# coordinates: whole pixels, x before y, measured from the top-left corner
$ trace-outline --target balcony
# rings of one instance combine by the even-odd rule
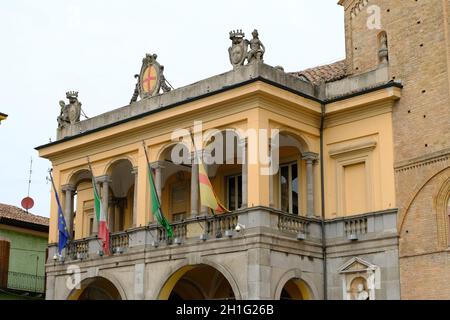
[[[43,294],[45,291],[45,277],[22,273],[9,271],[7,281],[7,289],[18,291],[31,293],[36,294]]]

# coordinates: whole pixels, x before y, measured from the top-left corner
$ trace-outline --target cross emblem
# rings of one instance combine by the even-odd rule
[[[154,66],[153,65],[149,65],[146,70],[145,69],[142,85],[143,83],[143,90],[148,93],[151,93],[155,87],[157,78],[156,75],[156,70]]]

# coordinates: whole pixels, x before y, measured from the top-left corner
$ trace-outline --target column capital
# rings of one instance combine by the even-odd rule
[[[303,153],[302,154],[302,159],[308,161],[313,161],[313,162],[318,160],[319,159],[319,155],[317,153],[309,152],[305,152]]]
[[[62,191],[67,192],[65,191],[69,191],[73,192],[77,190],[76,189],[75,185],[70,184],[66,184],[66,185],[61,186]]]
[[[111,180],[110,176],[106,175],[101,176],[95,177],[95,181],[98,183],[102,183],[106,182],[107,183],[111,182]]]
[[[138,166],[136,166],[132,168],[131,172],[133,175],[137,175],[138,173]]]
[[[150,163],[151,170],[152,169],[164,169],[165,167],[163,165],[164,162],[162,161],[157,161]]]

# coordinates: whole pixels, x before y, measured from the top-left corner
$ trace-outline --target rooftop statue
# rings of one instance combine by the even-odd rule
[[[242,30],[230,31],[230,39],[232,43],[231,47],[228,49],[230,61],[234,69],[236,69],[243,65],[246,59],[248,64],[259,63],[263,63],[263,57],[265,52],[265,48],[259,37],[258,31],[255,29],[252,33],[253,38],[250,40],[244,39],[245,35]]]
[[[78,92],[72,91],[66,92],[66,97],[69,101],[69,104],[66,105],[64,101],[60,99],[59,104],[61,108],[60,113],[57,119],[58,123],[58,128],[62,128],[69,124],[73,124],[80,121],[81,111],[81,102],[78,101]]]
[[[165,93],[171,91],[172,88],[166,79],[164,75],[164,66],[160,65],[156,60],[158,56],[155,54],[147,54],[143,60],[140,74],[134,76],[137,80],[136,86],[132,97],[130,101],[130,104],[137,101],[138,97],[142,99],[154,96],[159,94],[161,90]]]
[[[250,46],[250,50],[247,55],[247,60],[249,64],[257,62],[263,62],[263,57],[265,52],[265,48],[261,41],[259,39],[259,35],[257,30],[255,29],[252,33],[253,38],[250,40],[246,40],[246,43]]]

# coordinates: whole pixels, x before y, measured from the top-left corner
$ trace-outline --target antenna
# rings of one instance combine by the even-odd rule
[[[31,156],[30,161],[30,167],[29,174],[28,187],[28,191],[27,195],[29,198],[30,194],[31,180],[32,172],[32,168],[33,160]]]
[[[28,210],[32,208],[34,205],[34,201],[30,196],[30,191],[31,185],[32,179],[31,181],[32,172],[32,168],[33,160],[31,156],[30,161],[29,177],[28,182],[28,190],[27,197],[24,198],[21,202],[22,207],[26,210],[27,214],[28,212]]]

